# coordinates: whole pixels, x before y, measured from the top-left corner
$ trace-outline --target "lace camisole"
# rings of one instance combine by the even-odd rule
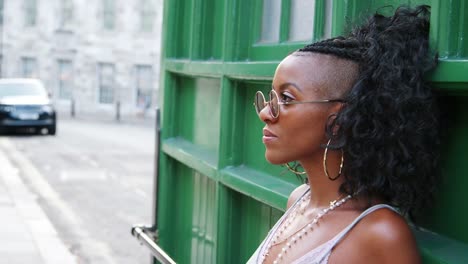
[[[378,204],[369,208],[360,214],[357,218],[334,237],[328,241],[318,246],[301,257],[295,260],[292,264],[327,264],[330,256],[333,249],[346,235],[359,221],[369,214],[379,209],[383,208],[387,208],[398,213],[399,213],[395,208],[386,204]],[[285,213],[278,221],[269,232],[265,239],[251,257],[246,264],[260,264],[261,257],[266,250],[266,248],[276,231],[282,223],[294,209],[293,209],[298,203],[310,190],[309,188],[304,194],[300,197],[295,202]]]

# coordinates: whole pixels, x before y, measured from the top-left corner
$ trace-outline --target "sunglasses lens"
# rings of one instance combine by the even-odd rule
[[[278,117],[279,113],[278,97],[274,91],[272,89],[269,94],[270,106],[270,110],[273,117],[276,118]]]
[[[266,104],[265,103],[265,99],[262,93],[260,92],[256,92],[254,101],[255,107],[257,114],[258,114],[262,111]]]

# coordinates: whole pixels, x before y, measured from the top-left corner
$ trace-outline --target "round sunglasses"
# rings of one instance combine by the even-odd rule
[[[274,118],[278,118],[280,113],[280,109],[279,105],[305,104],[308,103],[324,103],[339,102],[343,103],[346,100],[338,99],[329,99],[309,101],[294,101],[288,102],[280,101],[278,95],[274,89],[269,92],[269,101],[266,101],[264,94],[260,91],[257,91],[255,95],[254,104],[258,116],[262,110],[269,104],[270,115]]]

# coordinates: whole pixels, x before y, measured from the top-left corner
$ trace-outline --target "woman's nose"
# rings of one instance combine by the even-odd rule
[[[265,107],[260,111],[258,115],[259,115],[260,120],[266,123],[269,122],[270,122],[277,120],[271,115],[270,106],[269,102],[266,102],[265,105]]]

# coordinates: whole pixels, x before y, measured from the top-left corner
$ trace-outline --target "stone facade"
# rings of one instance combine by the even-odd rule
[[[37,77],[43,80],[51,94],[59,114],[69,115],[73,104],[77,116],[81,114],[102,115],[112,117],[116,114],[117,105],[120,105],[121,116],[140,116],[146,113],[153,114],[149,110],[156,106],[159,82],[160,43],[162,15],[162,0],[3,0],[3,20],[1,44],[2,77]]]

